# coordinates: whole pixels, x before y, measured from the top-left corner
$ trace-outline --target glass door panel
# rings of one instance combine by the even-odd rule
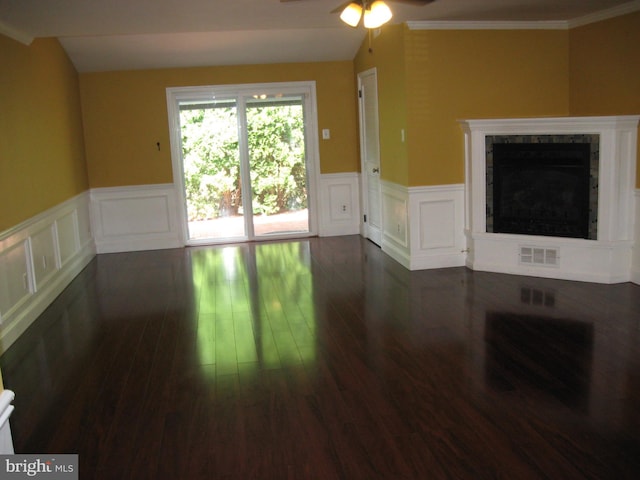
[[[307,191],[307,176],[305,144],[304,95],[262,94],[246,98],[246,108],[247,140],[252,200],[253,227],[254,237],[261,237],[309,232],[309,221]]]
[[[317,127],[315,103],[315,90],[311,84],[283,84],[239,85],[210,87],[182,87],[168,90],[173,167],[176,178],[181,181],[179,197],[182,208],[179,214],[184,223],[185,244],[189,245],[303,237],[315,234],[316,217],[315,203],[308,198],[314,196],[315,176],[317,170]]]
[[[236,99],[217,99],[204,101],[180,101],[179,106],[184,185],[187,215],[188,237],[189,241],[208,240],[234,240],[247,238],[245,227],[238,128],[238,108]]]

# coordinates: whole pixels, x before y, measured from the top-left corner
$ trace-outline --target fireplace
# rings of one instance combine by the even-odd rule
[[[497,136],[486,136],[487,202],[487,232],[592,239],[597,237],[597,224],[599,135],[519,135]]]
[[[634,240],[636,153],[639,115],[603,117],[571,117],[467,120],[462,122],[465,135],[465,213],[466,265],[474,270],[606,283],[630,281]]]

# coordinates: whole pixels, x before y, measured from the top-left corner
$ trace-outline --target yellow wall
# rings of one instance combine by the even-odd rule
[[[569,55],[568,32],[562,30],[410,30],[405,26],[389,26],[382,29],[382,34],[372,41],[373,53],[367,53],[369,41],[365,40],[355,60],[356,73],[375,66],[378,70],[380,96],[381,156],[383,178],[407,186],[425,186],[464,183],[464,156],[462,131],[458,122],[463,119],[546,116],[560,116],[569,114]],[[399,133],[401,128],[406,128],[406,143],[402,145]]]
[[[640,11],[628,15],[568,30],[411,30],[402,26],[385,26],[379,38],[365,39],[354,61],[356,73],[376,66],[378,73],[382,178],[407,186],[423,186],[459,183],[464,182],[463,147],[462,135],[458,120],[476,118],[536,117],[574,115],[619,115],[640,113]],[[406,127],[407,143],[401,145],[399,131]],[[640,146],[637,184],[640,189]]]
[[[506,31],[469,30],[455,31],[431,30],[408,32],[407,61],[411,82],[408,87],[408,118],[409,130],[410,186],[464,183],[464,156],[462,132],[458,121],[462,119],[551,116],[568,114],[568,35],[566,31]]]
[[[0,35],[0,231],[3,231],[88,189],[84,150],[77,73],[57,39],[37,39],[28,47],[4,36]]]
[[[406,27],[402,25],[391,25],[381,29],[380,36],[365,39],[354,60],[355,70],[357,74],[375,67],[377,72],[380,139],[381,177],[386,180],[403,185],[408,185],[408,161],[406,143],[401,142],[401,130],[407,130],[406,69],[404,51],[404,39]]]
[[[320,140],[320,165],[322,173],[352,172],[358,169],[356,97],[352,62],[327,62],[319,63],[210,67],[80,74],[80,82],[89,180],[91,188],[173,182],[166,100],[166,87],[300,81],[316,81],[319,129],[331,129],[331,140]],[[159,141],[162,147],[159,152],[155,143]]]
[[[570,30],[570,107],[572,115],[611,115],[640,114],[640,11],[627,15]],[[640,189],[640,144],[639,146],[639,167],[637,171],[636,185]]]

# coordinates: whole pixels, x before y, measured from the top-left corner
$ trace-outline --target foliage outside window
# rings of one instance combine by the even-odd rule
[[[180,111],[185,186],[189,221],[213,219],[220,217],[243,214],[237,115],[236,105],[227,104],[210,108],[185,109]],[[303,110],[301,104],[267,104],[248,105],[246,112],[248,129],[247,134],[253,205],[253,213],[270,215],[307,208]]]

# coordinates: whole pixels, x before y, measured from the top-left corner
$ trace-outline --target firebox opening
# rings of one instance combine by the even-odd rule
[[[487,170],[487,232],[592,239],[596,239],[597,179],[593,175],[594,168],[592,150],[592,143],[567,141],[548,136],[538,136],[533,139],[525,136],[517,136],[517,142],[513,140],[488,144],[487,157],[491,157],[491,164]]]

